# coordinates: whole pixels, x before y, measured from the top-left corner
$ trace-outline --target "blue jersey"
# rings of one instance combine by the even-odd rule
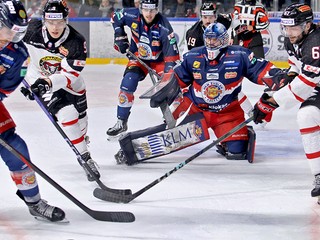
[[[4,49],[0,50],[0,61],[3,69],[0,73],[0,98],[1,100],[17,88],[24,78],[26,71],[27,66],[26,61],[28,57],[27,49],[23,43],[19,42],[20,43],[9,43]]]
[[[179,61],[179,51],[173,29],[169,22],[164,16],[159,13],[156,16],[153,22],[150,26],[146,24],[138,8],[126,8],[115,12],[111,20],[115,32],[115,36],[122,36],[126,35],[124,28],[126,26],[130,28],[132,36],[130,47],[130,51],[146,62],[166,62],[165,70],[166,72],[168,67],[175,65],[175,61]]]
[[[181,65],[177,66],[174,70],[179,80],[179,83],[183,88],[189,86],[189,90],[187,96],[199,107],[203,109],[218,112],[226,108],[234,101],[238,101],[238,95],[241,90],[242,82],[245,77],[254,83],[263,85],[261,79],[269,70],[273,65],[269,62],[267,60],[255,58],[252,52],[249,50],[240,46],[229,46],[221,50],[221,54],[217,57],[218,61],[214,60],[210,61],[207,56],[207,51],[205,46],[196,48],[185,54]]]

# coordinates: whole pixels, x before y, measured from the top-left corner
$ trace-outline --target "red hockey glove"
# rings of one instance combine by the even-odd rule
[[[255,105],[253,111],[253,120],[256,124],[261,123],[262,123],[264,119],[265,121],[270,122],[272,117],[272,112],[279,106],[267,101],[270,97],[271,98],[267,93],[264,93],[259,100]]]

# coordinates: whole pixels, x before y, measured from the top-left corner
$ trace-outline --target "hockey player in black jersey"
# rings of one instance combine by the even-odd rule
[[[96,166],[89,153],[86,141],[86,135],[88,122],[87,111],[86,86],[81,73],[86,63],[87,51],[85,38],[68,24],[68,15],[69,11],[65,0],[48,0],[44,7],[43,12],[42,20],[34,19],[31,20],[26,34],[23,40],[27,46],[30,57],[30,62],[25,79],[31,84],[31,90],[44,101],[48,110],[56,119],[71,142],[79,152],[84,160],[96,176],[96,178],[101,177]],[[84,168],[89,181],[94,181],[95,177],[91,175],[85,167]],[[24,95],[29,95],[29,90],[23,89]]]
[[[320,123],[320,90],[319,86],[320,72],[320,30],[313,22],[313,12],[308,4],[290,4],[284,11],[282,15],[280,24],[282,33],[285,38],[284,45],[289,56],[288,61],[290,67],[286,72],[290,74],[283,75],[281,78],[274,79],[275,84],[278,84],[281,88],[272,95],[265,92],[255,106],[254,113],[254,122],[260,122],[271,114],[277,107],[288,108],[300,103],[299,110],[297,114],[297,121],[300,131],[305,154],[309,164],[312,173],[315,177],[314,184],[314,188],[311,192],[311,196],[319,198],[318,202],[320,205]]]
[[[30,160],[29,152],[25,142],[16,132],[16,126],[8,111],[3,103],[4,99],[17,88],[23,79],[26,68],[26,64],[28,56],[26,47],[21,41],[27,31],[28,21],[26,12],[21,2],[14,0],[1,0],[0,3],[0,89],[0,138],[7,144],[21,153],[26,158]],[[0,154],[1,158],[8,167],[12,179],[18,188],[17,194],[27,205],[32,216],[54,222],[59,222],[64,221],[65,217],[64,211],[57,207],[49,205],[46,201],[41,198],[37,181],[35,171],[28,166],[4,147],[0,144]]]
[[[226,28],[227,29],[229,28],[232,22],[232,19],[231,14],[226,15],[222,14],[217,14],[216,9],[213,3],[211,2],[204,2],[200,10],[200,13],[201,19],[194,24],[186,33],[186,39],[188,51],[195,47],[204,46],[203,34],[206,27],[210,25],[211,23],[216,22],[222,23]]]

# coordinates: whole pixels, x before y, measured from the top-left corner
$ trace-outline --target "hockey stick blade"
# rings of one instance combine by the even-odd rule
[[[198,152],[187,159],[183,162],[182,162],[174,168],[149,184],[135,193],[130,195],[121,195],[117,194],[97,188],[94,190],[93,195],[97,198],[106,201],[118,203],[128,203],[130,202],[145,192],[165,179],[175,172],[182,168],[189,163],[213,147],[229,137],[233,134],[238,131],[244,127],[250,122],[253,120],[253,116],[252,116],[235,127],[225,134],[214,141]]]
[[[33,94],[33,96],[35,100],[46,115],[67,143],[76,155],[79,163],[82,166],[87,170],[94,179],[99,186],[101,188],[107,191],[109,191],[118,194],[124,195],[128,194],[132,194],[132,191],[129,189],[115,189],[107,187],[106,185],[102,183],[100,179],[96,176],[92,170],[88,165],[82,158],[81,154],[73,144],[69,138],[59,125],[54,119],[50,112],[49,112],[40,99],[37,95]],[[29,83],[24,79],[23,82],[24,86],[31,91]]]
[[[128,212],[118,212],[100,211],[92,210],[82,203],[56,182],[45,173],[33,163],[28,159],[23,156],[23,155],[1,138],[0,139],[0,144],[16,157],[20,159],[24,163],[32,169],[61,193],[67,197],[71,201],[89,215],[93,218],[100,221],[117,222],[131,222],[135,221],[135,217],[132,213]]]

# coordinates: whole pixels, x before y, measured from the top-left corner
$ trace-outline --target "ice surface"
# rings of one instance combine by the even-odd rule
[[[271,240],[320,240],[320,208],[310,196],[313,178],[304,155],[300,137],[295,119],[296,108],[289,111],[276,110],[273,121],[263,128],[254,125],[257,135],[257,141],[255,162],[251,165],[246,161],[229,161],[220,156],[212,149],[202,155],[128,204],[107,203],[93,197],[92,192],[97,185],[87,181],[83,171],[77,163],[75,155],[35,102],[25,100],[18,90],[4,102],[18,126],[17,131],[27,142],[33,162],[46,173],[79,200],[92,209],[107,211],[130,211],[136,215],[135,223],[118,223],[100,222],[93,219],[40,177],[38,177],[42,197],[50,203],[64,208],[70,224],[53,224],[34,220],[23,203],[15,194],[16,188],[5,165],[0,164],[0,172],[2,189],[0,195],[0,240],[59,240],[140,239],[145,240],[180,239]],[[88,90],[90,150],[93,158],[100,165],[101,181],[111,188],[129,188],[136,192],[175,167],[189,157],[209,144],[211,140],[178,152],[139,165],[131,166],[116,165],[113,156],[119,148],[118,143],[107,142],[105,131],[116,122],[116,107],[118,90],[124,67],[119,65],[110,65],[98,66],[88,65],[84,72]],[[151,80],[147,79],[139,85],[129,122],[129,131],[136,130],[163,123],[160,109],[151,109],[147,100],[142,100],[137,97],[151,86]],[[243,90],[254,103],[263,92],[263,88],[245,81]]]

